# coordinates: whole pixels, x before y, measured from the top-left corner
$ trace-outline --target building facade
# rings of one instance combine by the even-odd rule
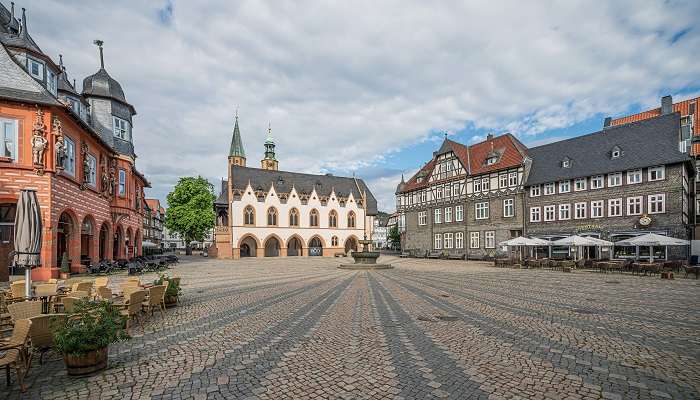
[[[374,226],[372,230],[372,234],[371,238],[372,242],[373,249],[383,249],[388,247],[388,230],[387,226],[388,218],[374,217]]]
[[[526,148],[511,134],[495,137],[491,135],[483,142],[468,146],[446,139],[430,161],[406,182],[401,182],[397,188],[397,208],[400,220],[405,220],[405,230],[402,237],[402,248],[416,255],[422,255],[428,252],[438,252],[447,255],[477,259],[493,257],[497,250],[497,243],[522,234],[523,228],[522,197],[523,184],[528,166]]]
[[[161,205],[159,199],[145,199],[144,208],[143,230],[144,234],[143,236],[144,242],[148,242],[150,247],[160,248],[164,248],[164,236],[163,232],[165,215],[165,210]]]
[[[86,265],[104,259],[130,258],[141,252],[143,188],[149,184],[135,166],[135,156],[131,138],[135,108],[127,102],[120,84],[106,72],[102,54],[102,42],[98,41],[101,67],[96,73],[84,78],[81,94],[70,81],[61,56],[58,64],[42,51],[29,34],[27,14],[23,9],[21,21],[15,17],[14,6],[10,11],[0,2],[0,133],[3,137],[0,146],[0,280],[7,280],[9,252],[13,247],[13,225],[17,199],[22,189],[36,189],[42,213],[44,230],[40,267],[33,270],[33,279],[45,279],[59,276],[59,267],[64,256],[68,259],[71,271],[82,272]]]
[[[279,164],[275,154],[275,144],[269,128],[265,145],[265,156],[261,162],[261,168],[247,167],[238,121],[236,115],[228,162],[228,179],[222,181],[221,192],[215,203],[217,221],[214,233],[214,245],[210,250],[210,256],[221,258],[307,256],[330,256],[358,249],[358,240],[371,237],[374,217],[377,213],[377,202],[366,185],[361,179],[334,176],[330,174],[316,175],[284,171],[278,169]]]

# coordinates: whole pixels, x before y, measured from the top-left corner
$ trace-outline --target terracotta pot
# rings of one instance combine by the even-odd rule
[[[101,349],[93,351],[83,355],[73,355],[65,354],[63,355],[68,375],[75,376],[79,376],[88,375],[106,368],[108,364],[108,348],[106,347]]]
[[[176,306],[177,302],[177,296],[170,296],[166,295],[164,299],[165,305],[167,307],[171,307]]]

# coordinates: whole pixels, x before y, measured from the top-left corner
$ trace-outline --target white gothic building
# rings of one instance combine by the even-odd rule
[[[261,162],[261,168],[247,168],[245,154],[236,117],[228,160],[228,179],[222,181],[221,191],[215,203],[217,218],[214,242],[209,255],[221,258],[306,256],[330,256],[358,249],[360,239],[371,238],[377,209],[376,201],[366,184],[361,179],[330,175],[315,175],[278,170],[274,141],[269,130],[265,145],[265,156]]]

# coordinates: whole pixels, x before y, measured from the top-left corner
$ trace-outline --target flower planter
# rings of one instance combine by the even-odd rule
[[[165,306],[168,307],[172,307],[176,306],[177,302],[177,296],[170,296],[166,295],[164,298]]]
[[[68,375],[73,376],[82,376],[91,374],[106,368],[108,364],[108,349],[106,346],[105,348],[93,351],[83,355],[76,355],[64,354],[64,360]]]

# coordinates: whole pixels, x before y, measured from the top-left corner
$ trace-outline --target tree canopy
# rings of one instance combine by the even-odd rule
[[[213,228],[215,221],[215,213],[213,207],[214,196],[213,187],[205,178],[199,177],[182,177],[173,190],[167,197],[168,207],[165,218],[165,224],[166,228],[181,235],[184,241],[189,252],[189,242],[194,241],[202,241],[207,233]]]

